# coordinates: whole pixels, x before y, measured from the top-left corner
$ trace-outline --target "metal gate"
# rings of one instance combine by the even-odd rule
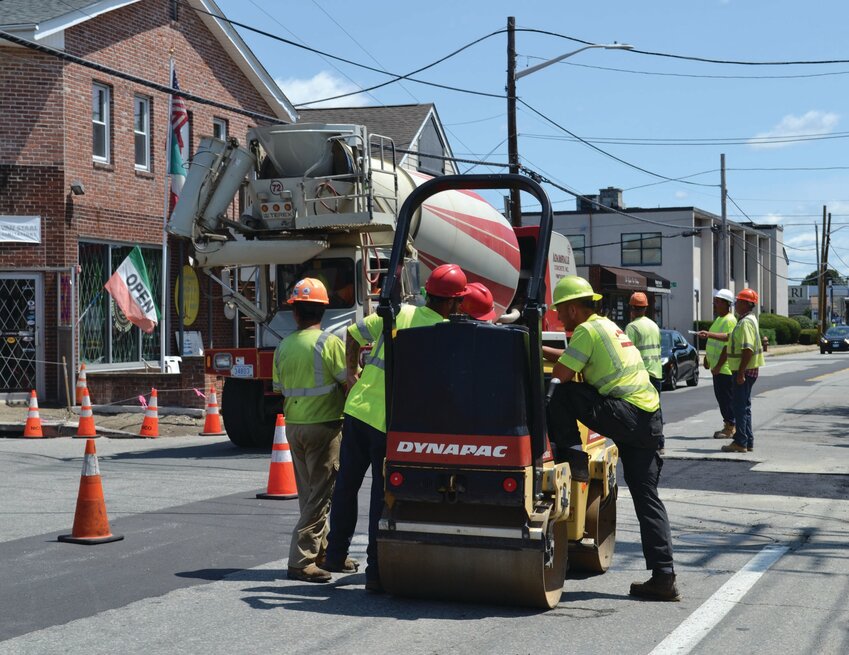
[[[38,274],[0,273],[0,393],[7,397],[24,397],[34,388],[41,396],[44,392],[43,344],[38,328],[43,325],[42,277]]]

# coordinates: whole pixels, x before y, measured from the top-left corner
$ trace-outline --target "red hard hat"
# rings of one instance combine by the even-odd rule
[[[759,301],[759,297],[756,291],[749,288],[745,288],[737,294],[736,299],[744,301],[757,305]]]
[[[454,264],[443,264],[434,269],[427,281],[425,289],[428,294],[439,297],[448,298],[464,297],[468,292],[466,275],[458,265]]]
[[[329,304],[329,300],[326,288],[320,280],[313,278],[303,278],[296,283],[292,289],[291,294],[286,304],[292,304],[296,302],[310,302],[324,304]]]
[[[464,298],[461,307],[461,311],[478,320],[485,321],[496,319],[496,312],[494,308],[493,296],[490,291],[484,284],[478,282],[468,283],[468,293]]]
[[[630,298],[629,305],[636,307],[648,307],[648,302],[646,294],[638,291],[633,293]]]

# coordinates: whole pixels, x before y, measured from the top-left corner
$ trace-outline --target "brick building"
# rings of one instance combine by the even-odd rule
[[[148,391],[150,387],[178,389],[205,384],[200,360],[183,362],[182,376],[164,376],[159,370],[161,356],[179,353],[174,333],[178,318],[173,308],[177,273],[189,257],[176,242],[168,242],[168,281],[162,284],[163,219],[166,189],[166,141],[169,128],[169,95],[171,58],[183,92],[218,102],[218,107],[187,99],[190,122],[190,153],[202,135],[245,137],[246,130],[267,118],[287,123],[296,120],[296,111],[229,23],[209,15],[222,13],[212,0],[2,0],[0,8],[0,202],[0,397],[13,398],[34,387],[46,401],[64,401],[66,387],[72,390],[78,363],[85,362],[94,402],[113,402]],[[171,338],[161,340],[162,321],[151,336],[129,323],[101,287],[135,244],[141,246],[160,309],[165,308]],[[233,338],[234,324],[221,313],[220,291],[186,271],[185,329],[198,332],[204,345]],[[160,85],[159,89],[115,75],[114,70]],[[96,69],[60,56],[64,53],[100,66]],[[183,398],[165,397],[160,404],[179,404]],[[50,49],[33,49],[31,42]]]

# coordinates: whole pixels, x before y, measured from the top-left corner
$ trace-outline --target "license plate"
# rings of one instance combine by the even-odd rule
[[[234,365],[231,369],[230,373],[231,377],[235,377],[252,378],[254,374],[254,365]]]

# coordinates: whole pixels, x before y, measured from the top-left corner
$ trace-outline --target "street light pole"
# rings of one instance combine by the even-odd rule
[[[508,143],[508,161],[510,173],[519,173],[520,167],[518,149],[518,136],[516,116],[516,81],[524,77],[563,60],[585,50],[596,48],[631,50],[634,46],[626,44],[590,44],[523,70],[517,73],[516,68],[515,27],[515,17],[508,17],[507,28],[508,39],[507,50],[507,83],[506,87],[507,103]],[[520,192],[516,189],[510,189],[510,215],[511,225],[515,227],[521,226],[521,209]]]

